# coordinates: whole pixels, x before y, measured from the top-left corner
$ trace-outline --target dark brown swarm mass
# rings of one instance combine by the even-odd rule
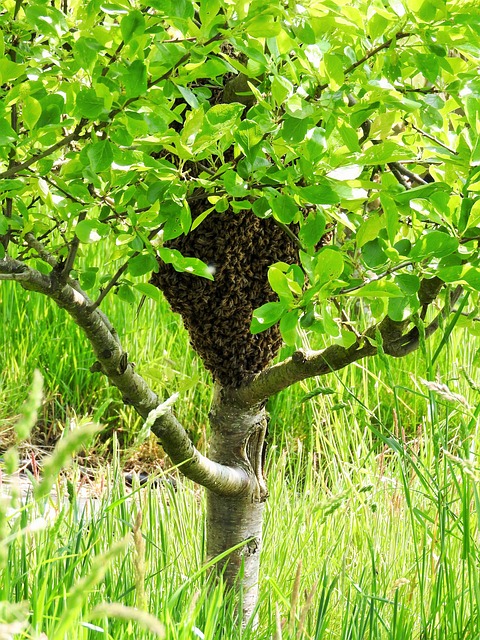
[[[281,336],[277,325],[259,334],[251,335],[249,328],[254,310],[267,302],[277,300],[276,294],[270,288],[267,277],[268,267],[278,261],[292,263],[298,260],[296,248],[287,234],[270,219],[260,219],[251,212],[233,213],[229,211],[224,213],[213,212],[194,230],[188,234],[166,243],[169,248],[177,249],[186,257],[197,257],[211,267],[214,274],[214,281],[186,273],[179,273],[169,265],[159,261],[159,270],[152,278],[152,282],[163,291],[173,310],[180,313],[190,336],[192,346],[201,357],[207,369],[211,371],[215,380],[226,386],[238,386],[251,375],[264,369],[277,353],[281,345]]]

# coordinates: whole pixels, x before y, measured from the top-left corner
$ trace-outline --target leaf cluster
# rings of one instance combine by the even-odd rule
[[[62,283],[70,276],[94,296],[96,307],[111,290],[131,305],[142,295],[159,296],[145,281],[160,260],[200,277],[214,278],[207,265],[163,245],[199,225],[213,210],[229,216],[248,209],[261,218],[271,217],[289,233],[294,228],[300,259],[298,265],[272,264],[268,281],[279,298],[254,312],[251,330],[257,333],[279,322],[285,343],[298,347],[311,330],[348,349],[365,330],[364,319],[425,320],[428,307],[419,294],[424,281],[434,278],[470,291],[470,310],[473,318],[480,288],[478,241],[480,234],[480,86],[478,78],[480,14],[477,8],[415,0],[361,1],[336,6],[327,1],[295,6],[257,0],[242,4],[227,0],[204,0],[197,2],[62,2],[60,6],[39,0],[26,3],[7,1],[0,17],[3,47],[0,63],[0,253],[17,257],[46,274],[57,268]],[[100,266],[83,260],[85,245],[97,244],[109,258]],[[205,202],[202,214],[192,219],[192,206]],[[328,231],[332,239],[326,247],[320,241]]]

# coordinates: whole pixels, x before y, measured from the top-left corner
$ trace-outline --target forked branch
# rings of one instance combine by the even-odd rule
[[[112,384],[117,387],[122,394],[125,403],[133,405],[139,414],[145,419],[161,405],[161,400],[149,387],[146,382],[134,369],[119,341],[118,336],[105,315],[98,309],[92,310],[92,302],[83,290],[68,283],[58,286],[58,281],[28,266],[24,262],[7,257],[0,259],[0,279],[18,280],[23,288],[46,295],[67,312],[86,335],[97,359],[91,370],[104,373]],[[233,496],[242,493],[249,485],[248,473],[240,467],[232,467],[214,462],[200,453],[193,445],[185,430],[170,411],[165,411],[157,418],[151,428],[160,440],[165,451],[176,465],[181,465],[181,469],[185,476],[216,493],[227,496]]]
[[[416,350],[420,344],[420,334],[418,328],[414,327],[406,331],[413,319],[397,322],[387,317],[381,322],[369,328],[350,348],[334,345],[320,351],[309,351],[299,350],[291,357],[260,372],[248,383],[236,390],[229,391],[235,401],[252,406],[263,403],[270,397],[295,383],[308,378],[325,375],[344,368],[350,364],[366,357],[376,355],[378,351],[375,339],[376,331],[380,332],[382,339],[384,352],[393,357],[402,357]],[[430,305],[437,297],[443,285],[442,281],[437,278],[423,280],[419,295],[420,301],[423,307]],[[425,338],[430,337],[439,327],[441,317],[447,315],[464,290],[459,286],[451,293],[449,301],[442,310],[425,328]]]

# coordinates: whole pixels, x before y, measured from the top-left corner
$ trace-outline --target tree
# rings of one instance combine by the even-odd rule
[[[449,9],[439,0],[395,0],[336,4],[312,1],[303,5],[263,0],[135,1],[98,2],[6,0],[0,18],[6,48],[1,59],[0,182],[0,277],[49,297],[82,328],[97,358],[90,370],[103,373],[145,420],[183,474],[207,488],[208,554],[214,557],[232,548],[224,571],[228,583],[244,588],[244,619],[250,617],[256,602],[263,508],[267,493],[263,469],[267,398],[300,380],[327,374],[378,352],[400,358],[418,347],[442,324],[446,337],[460,318],[475,333],[472,315],[478,302],[480,218],[480,82],[478,78],[480,12],[474,4],[458,3]],[[194,346],[215,378],[208,458],[197,451],[171,409],[175,396],[165,400],[150,389],[122,347],[119,334],[101,309],[104,298],[115,291],[120,302],[137,304],[141,295],[158,299],[159,287],[184,319]],[[115,273],[84,261],[82,248],[90,242],[122,263]],[[282,340],[293,350],[290,358],[271,366]],[[324,339],[325,349],[308,350],[309,333]]]

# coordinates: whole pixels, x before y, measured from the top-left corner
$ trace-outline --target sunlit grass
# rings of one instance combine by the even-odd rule
[[[202,491],[186,480],[174,491],[169,483],[126,491],[118,455],[139,422],[100,375],[88,371],[94,359],[80,332],[47,301],[2,283],[0,439],[12,442],[14,418],[27,395],[35,367],[43,373],[45,400],[39,423],[53,438],[68,432],[69,416],[81,424],[94,418],[120,434],[121,448],[112,440],[112,463],[98,469],[92,487],[102,487],[94,506],[84,507],[75,499],[81,484],[79,468],[69,473],[70,484],[58,483],[61,507],[44,501],[2,505],[0,533],[7,562],[0,571],[0,625],[15,616],[29,622],[18,638],[47,637],[132,639],[157,637],[147,621],[132,618],[132,607],[138,607],[138,567],[132,529],[141,510],[145,553],[144,581],[147,612],[164,626],[165,637],[181,640],[198,637],[258,639],[283,638],[456,640],[479,637],[478,535],[480,516],[478,449],[479,396],[462,371],[476,381],[475,342],[460,331],[454,334],[432,367],[430,358],[434,345],[403,360],[371,359],[325,377],[296,385],[270,402],[269,449],[267,464],[270,496],[267,505],[261,575],[258,629],[240,629],[232,599],[205,568],[204,507]],[[137,320],[135,307],[113,305],[109,311],[137,368],[160,393],[183,387],[178,415],[203,448],[210,395],[209,377],[189,347],[184,330],[164,307],[147,303]],[[117,615],[97,609],[104,602],[124,606]],[[305,396],[319,386],[333,390],[305,401]],[[448,390],[430,383],[444,383]]]

